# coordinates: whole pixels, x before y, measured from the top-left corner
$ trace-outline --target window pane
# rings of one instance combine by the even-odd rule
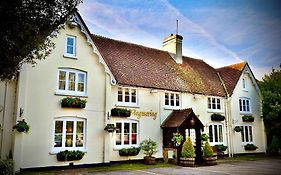
[[[221,109],[220,99],[217,99],[217,109]]]
[[[70,54],[74,54],[74,38],[72,38],[68,37],[67,40],[67,53]]]
[[[84,126],[84,122],[82,121],[77,121],[76,128],[76,146],[79,147],[83,147],[83,136]]]
[[[249,142],[248,128],[248,126],[245,126],[245,141],[248,142]]]
[[[124,145],[128,145],[130,140],[129,135],[129,131],[130,133],[129,128],[129,123],[124,123]]]
[[[131,89],[131,93],[132,101],[131,99],[132,103],[136,103],[136,89]]]
[[[136,123],[132,123],[132,135],[131,136],[132,140],[132,144],[137,144],[137,124]]]
[[[219,142],[223,142],[223,138],[222,125],[219,125]]]
[[[243,111],[246,111],[246,105],[245,107],[246,103],[245,105],[245,100],[242,100],[243,104]]]
[[[85,77],[85,75],[83,74],[78,74],[78,91],[83,92],[84,92]]]
[[[169,94],[167,93],[165,93],[165,105],[169,105]]]
[[[122,132],[121,123],[116,123],[116,145],[121,145],[121,134]]]
[[[241,99],[239,99],[239,106],[241,112],[242,110],[242,106]]]
[[[244,126],[242,126],[241,136],[242,140],[242,142],[245,142],[244,135]]]
[[[249,112],[250,111],[249,106],[249,100],[245,100],[246,102],[246,111]]]
[[[62,147],[62,133],[63,125],[63,121],[55,121],[55,134],[54,143],[54,147]]]
[[[129,88],[125,88],[125,102],[130,102],[129,98],[130,96],[129,92]]]
[[[213,142],[213,129],[211,128],[213,128],[211,124],[209,127],[209,138],[210,142]]]
[[[214,125],[214,132],[215,142],[218,142],[218,130],[217,125]]]
[[[179,94],[176,94],[176,106],[180,106],[179,101]]]
[[[73,91],[75,91],[75,73],[71,72],[69,74],[69,86],[68,90]]]
[[[66,84],[65,86],[66,79],[66,72],[64,71],[59,71],[59,89],[61,90],[65,90],[65,89]]]
[[[214,98],[212,98],[212,109],[216,109],[216,99]]]
[[[170,100],[171,104],[169,105],[174,106],[175,98],[174,99],[174,94],[172,93],[170,94],[170,98],[171,102]]]
[[[208,98],[208,109],[211,109],[211,100],[212,99]]]
[[[118,90],[118,102],[122,102],[122,88],[119,87]]]
[[[72,121],[67,121],[66,124],[66,135],[65,146],[68,147],[72,147],[73,145],[73,130],[74,122]]]
[[[249,126],[249,137],[250,137],[249,141],[252,142],[253,141],[252,130],[252,126]]]

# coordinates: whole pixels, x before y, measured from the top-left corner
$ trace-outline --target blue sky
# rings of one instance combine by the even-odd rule
[[[278,68],[281,61],[281,1],[275,0],[175,0],[85,0],[78,9],[92,33],[116,39],[144,45],[150,47],[161,49],[163,38],[176,31],[176,20],[179,19],[179,34],[183,36],[183,55],[201,59],[215,68],[244,61],[249,63],[257,79],[261,79],[264,74],[270,74],[272,67]]]

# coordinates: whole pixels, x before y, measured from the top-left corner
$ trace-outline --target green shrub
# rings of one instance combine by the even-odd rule
[[[13,126],[13,129],[15,129],[19,132],[28,132],[29,130],[29,126],[25,120],[23,119],[18,121],[17,120],[17,124]]]
[[[201,135],[201,141],[207,141],[209,137],[208,134],[205,133]]]
[[[211,115],[211,120],[214,121],[224,121],[225,120],[225,116],[220,115],[222,114],[217,114],[215,113]]]
[[[256,145],[252,144],[247,144],[244,146],[245,150],[256,150],[258,147]]]
[[[183,158],[193,158],[195,154],[195,150],[194,148],[191,140],[190,137],[187,137],[187,138],[182,147],[182,149],[181,154]]]
[[[203,148],[204,152],[205,157],[212,157],[213,155],[213,150],[208,141],[207,141],[204,146],[204,150]]]
[[[127,117],[130,117],[131,115],[131,114],[130,110],[118,108],[114,108],[112,109],[111,110],[111,116]]]
[[[245,122],[253,122],[254,121],[254,117],[250,115],[246,115],[242,116],[242,121]]]
[[[268,148],[268,150],[267,150],[269,154],[275,155],[279,155],[278,154],[280,148],[280,144],[278,139],[276,135],[275,134],[272,138],[271,143]]]
[[[220,145],[215,145],[216,148],[218,152],[221,152],[226,151],[226,150],[228,147],[222,144],[218,144]]]
[[[80,160],[82,159],[85,153],[81,151],[77,150],[75,151],[70,151],[66,150],[64,151],[60,151],[62,152],[57,153],[57,160],[60,161],[67,161]]]
[[[13,160],[0,160],[0,174],[3,175],[13,175],[14,173],[14,164]]]
[[[150,139],[146,139],[148,140],[143,140],[140,144],[141,149],[144,150],[144,154],[149,157],[153,157],[151,156],[157,152],[157,143],[154,141]]]

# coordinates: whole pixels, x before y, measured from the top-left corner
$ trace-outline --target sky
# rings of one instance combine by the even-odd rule
[[[78,6],[79,11],[91,32],[95,34],[115,39],[138,44],[154,48],[161,49],[163,39],[172,33],[176,33],[176,20],[179,20],[178,34],[183,35],[183,55],[203,60],[210,65],[216,68],[238,63],[244,61],[248,62],[256,78],[261,80],[264,74],[269,74],[273,68],[277,69],[281,63],[281,1],[277,0],[177,0],[86,0]]]

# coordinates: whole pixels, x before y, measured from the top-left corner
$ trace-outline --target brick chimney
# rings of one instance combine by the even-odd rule
[[[164,37],[163,44],[163,50],[168,51],[172,57],[178,64],[182,64],[182,43],[183,37],[181,35],[175,34],[171,34],[171,35],[165,38]]]

